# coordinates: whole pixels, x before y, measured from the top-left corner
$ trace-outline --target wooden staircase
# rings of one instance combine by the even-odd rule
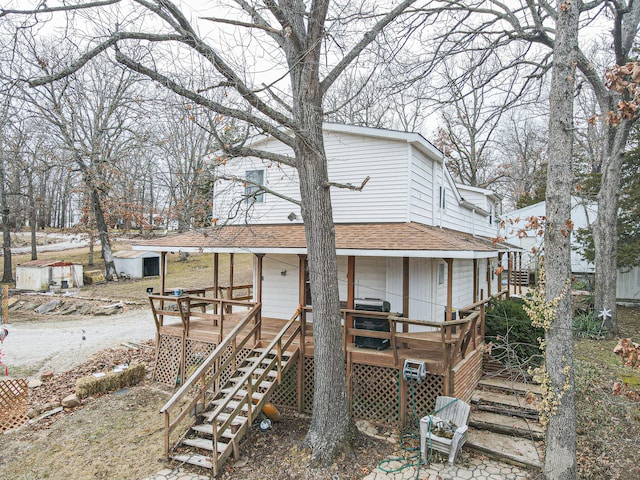
[[[211,470],[214,476],[218,475],[224,462],[231,456],[238,459],[240,441],[263,408],[288,369],[295,365],[300,355],[299,347],[292,342],[300,335],[299,313],[297,312],[273,340],[267,345],[259,341],[252,346],[250,340],[255,337],[255,323],[251,324],[254,328],[243,328],[244,323],[239,324],[167,403],[161,411],[165,416],[165,457],[174,461],[191,464]],[[171,442],[171,435],[183,429],[189,414],[196,418],[176,442]],[[172,411],[179,408],[179,412],[172,417]]]
[[[229,379],[210,404],[208,409],[199,415],[195,424],[191,426],[176,449],[177,453],[169,455],[171,459],[180,462],[193,464],[201,467],[217,470],[228,457],[233,455],[235,459],[239,458],[239,443],[254,418],[260,411],[279,382],[279,375],[283,374],[296,359],[298,352],[297,348],[283,352],[280,362],[280,369],[276,368],[277,352],[270,352],[263,348],[256,348]],[[216,460],[212,461],[214,450],[216,454]],[[214,462],[218,462],[218,468],[214,469]]]
[[[465,445],[470,448],[512,464],[538,469],[542,468],[542,457],[544,432],[538,421],[538,413],[534,404],[539,400],[540,390],[538,386],[499,378],[483,378],[472,396],[472,411],[469,422],[469,439]]]

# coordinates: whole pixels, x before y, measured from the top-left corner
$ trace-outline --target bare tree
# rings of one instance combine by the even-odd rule
[[[500,156],[500,166],[504,172],[500,185],[505,197],[505,203],[512,208],[520,208],[544,200],[546,188],[546,170],[547,158],[546,154],[547,138],[547,130],[536,117],[527,116],[523,118],[518,118],[513,114],[510,119],[501,130],[497,148]]]
[[[91,69],[42,86],[37,89],[23,89],[24,93],[34,107],[34,111],[49,127],[68,161],[74,165],[84,184],[83,192],[87,196],[91,219],[87,223],[95,226],[100,241],[102,257],[105,263],[105,276],[109,279],[117,278],[112,252],[109,230],[112,212],[109,206],[110,195],[119,173],[131,174],[129,170],[121,170],[123,160],[133,153],[139,146],[135,132],[136,125],[135,114],[138,96],[134,88],[138,81],[132,73],[117,66],[111,66],[107,63],[99,68],[92,64]],[[52,48],[39,50],[36,46],[32,51],[42,74],[49,73],[60,64],[65,55]]]
[[[215,16],[226,10],[212,8],[200,13],[199,26],[194,26],[181,8],[169,0],[136,0],[131,7],[155,20],[129,23],[127,14],[113,9],[110,23],[87,47],[86,51],[67,67],[30,81],[31,85],[48,84],[78,71],[94,56],[111,49],[119,63],[167,87],[190,101],[227,117],[251,124],[256,130],[270,135],[291,149],[290,155],[257,151],[240,143],[226,146],[228,156],[255,156],[281,162],[298,170],[300,181],[301,208],[305,226],[314,314],[315,374],[313,415],[306,442],[312,449],[312,462],[324,464],[330,462],[339,451],[349,450],[352,424],[347,407],[344,359],[342,353],[335,241],[327,166],[322,129],[324,97],[335,82],[393,21],[398,28],[413,27],[397,20],[416,0],[402,0],[386,12],[372,4],[333,3],[328,0],[315,0],[310,2],[234,1],[235,9],[223,18]],[[216,83],[209,83],[210,75],[195,89],[183,82],[177,70],[185,65],[179,58],[186,58],[201,62],[217,75]],[[255,50],[271,63],[272,80],[258,82],[248,74],[256,67],[245,64]],[[213,27],[223,38],[230,30],[239,49],[233,49],[199,33]],[[227,96],[225,103],[217,101],[211,92],[223,90]],[[241,48],[245,42],[254,46],[253,50]],[[170,44],[160,52],[160,44]]]
[[[576,62],[580,16],[579,3],[575,1],[567,1],[559,5],[556,14],[556,36],[554,44],[550,98],[548,168],[546,198],[545,259],[547,303],[555,304],[554,313],[542,321],[545,331],[545,367],[546,371],[544,385],[549,421],[546,432],[544,474],[547,479],[570,480],[576,478],[577,467],[576,446],[576,412],[573,361],[573,342],[571,296],[569,288],[571,275],[571,205],[573,146],[574,136],[573,120]]]

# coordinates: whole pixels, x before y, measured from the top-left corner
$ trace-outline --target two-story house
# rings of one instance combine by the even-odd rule
[[[335,227],[340,299],[344,310],[344,345],[353,414],[381,420],[404,419],[410,399],[405,386],[398,382],[406,359],[418,359],[424,363],[429,374],[414,396],[425,412],[442,392],[468,400],[481,374],[483,331],[481,318],[468,307],[500,291],[500,275],[495,272],[506,249],[490,240],[497,236],[501,197],[488,190],[456,184],[446,167],[443,154],[420,134],[326,123],[324,127],[329,179],[334,184],[360,186],[367,179],[363,189],[333,188],[331,192]],[[306,323],[313,320],[306,268],[306,242],[302,214],[294,200],[300,200],[297,171],[288,166],[256,158],[236,158],[219,167],[213,196],[215,227],[138,243],[133,249],[166,252],[209,252],[215,255],[253,254],[253,301],[261,305],[262,321],[291,318],[301,305]],[[311,409],[313,347],[304,352],[304,369],[297,386],[298,405]],[[253,143],[251,147],[290,156],[289,148],[273,138],[263,138]],[[383,324],[358,324],[360,309],[387,310],[376,314]],[[367,400],[371,391],[384,392],[375,410]],[[213,290],[219,292],[219,276],[216,269]],[[444,327],[445,321],[460,323]]]

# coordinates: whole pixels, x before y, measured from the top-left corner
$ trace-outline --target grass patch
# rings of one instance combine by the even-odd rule
[[[614,395],[614,383],[621,381],[626,383],[630,389],[637,390],[640,386],[640,372],[622,364],[621,358],[612,352],[618,340],[598,340],[583,338],[575,342],[575,362],[578,458],[578,477],[585,480],[640,478],[640,455],[637,449],[637,443],[640,438],[640,404],[622,395]],[[640,309],[622,307],[618,309],[618,319],[621,336],[638,338],[640,331]]]

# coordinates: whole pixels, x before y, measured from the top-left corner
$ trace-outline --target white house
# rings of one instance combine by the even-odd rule
[[[508,249],[491,241],[498,233],[497,214],[500,210],[500,197],[489,190],[456,184],[447,170],[442,153],[419,134],[336,124],[324,124],[324,136],[330,181],[342,184],[360,185],[368,178],[362,191],[334,188],[331,192],[336,235],[341,301],[350,302],[347,278],[350,273],[355,280],[355,298],[373,298],[389,302],[391,310],[412,318],[443,320],[446,306],[458,309],[498,291],[498,276],[493,274],[500,254]],[[306,251],[303,221],[299,206],[287,200],[300,198],[297,173],[292,167],[256,158],[241,158],[220,167],[214,191],[214,215],[217,225],[203,233],[194,232],[141,243],[132,247],[141,250],[254,254],[254,295],[262,304],[262,316],[275,318],[289,318],[300,303],[309,303],[308,298],[300,298]],[[291,156],[290,148],[273,138],[261,138],[250,147]]]
[[[536,230],[530,227],[530,217],[544,217],[546,213],[546,203],[544,201],[503,214],[503,223],[500,234],[506,238],[506,242],[522,248],[524,254],[522,269],[533,272],[537,269],[539,256],[543,251],[543,236],[537,234]],[[597,204],[593,202],[587,202],[577,197],[571,197],[571,219],[574,225],[571,235],[571,265],[572,273],[581,276],[592,274],[595,270],[595,265],[587,260],[577,249],[576,232],[580,229],[588,228],[595,221],[597,214]],[[619,301],[640,301],[640,268],[633,268],[629,270],[619,269],[617,280],[617,297]]]

